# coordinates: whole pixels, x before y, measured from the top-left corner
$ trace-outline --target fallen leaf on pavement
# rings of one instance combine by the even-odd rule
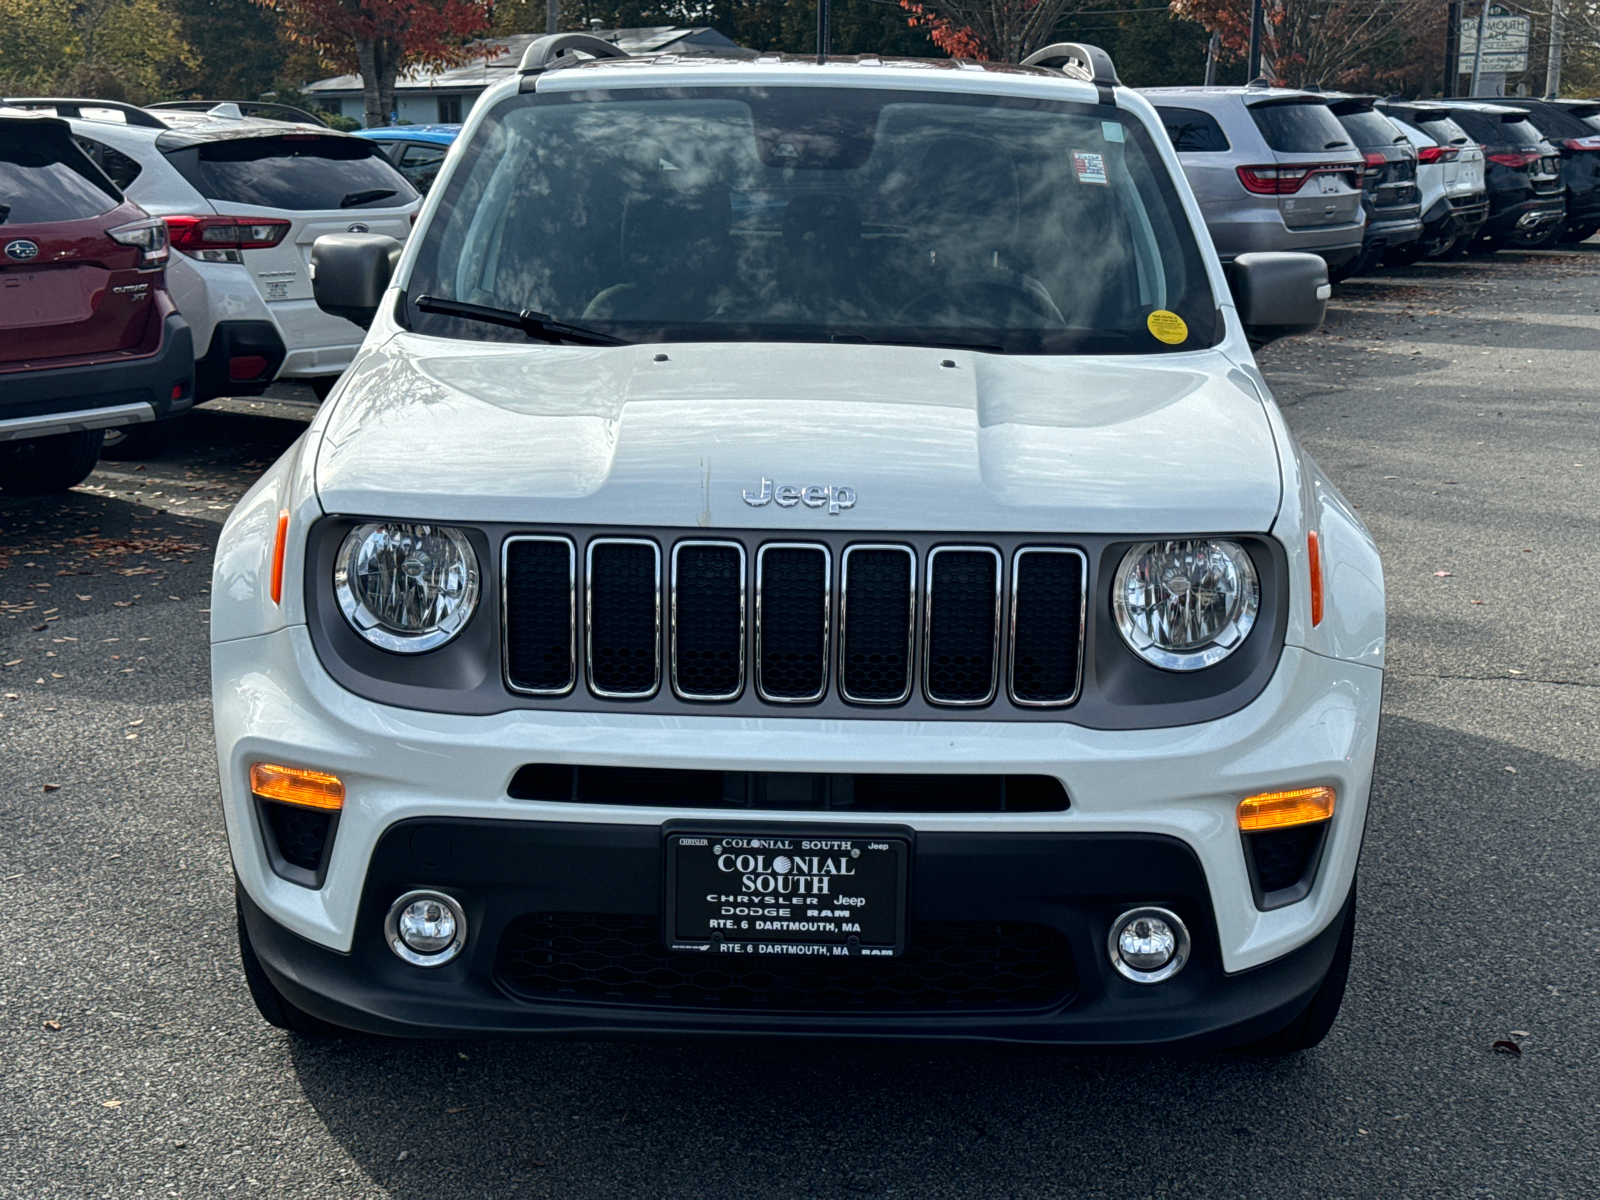
[[[1502,1039],[1494,1042],[1491,1047],[1492,1051],[1504,1053],[1519,1057],[1523,1054],[1520,1045],[1514,1041],[1507,1039]]]
[[[92,599],[92,595],[80,595],[75,596],[80,601],[88,601]]]
[[[142,725],[146,719],[140,718],[127,723],[129,728],[134,728]]]
[[[1503,769],[1508,773],[1517,774],[1517,768],[1510,766],[1508,766]]]
[[[43,789],[46,793],[60,790],[61,785],[51,783],[43,784]]]
[[[50,1020],[44,1022],[44,1027],[51,1030],[60,1030],[61,1026],[58,1021]]]
[[[124,1103],[119,1100],[110,1100],[102,1102],[102,1106],[108,1108],[119,1108]]]
[[[1435,577],[1448,577],[1452,575],[1452,572],[1445,570],[1439,570],[1434,572]]]

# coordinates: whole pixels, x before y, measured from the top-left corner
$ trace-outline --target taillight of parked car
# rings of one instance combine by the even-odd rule
[[[1540,153],[1536,151],[1506,151],[1486,154],[1488,161],[1511,168],[1524,169],[1538,163],[1541,157]]]
[[[1243,186],[1252,193],[1266,195],[1289,195],[1297,193],[1309,179],[1316,175],[1350,173],[1359,179],[1361,168],[1353,164],[1332,164],[1307,166],[1283,167],[1274,165],[1237,167],[1237,173]]]
[[[163,266],[169,257],[169,241],[167,228],[160,219],[148,219],[126,224],[107,230],[107,234],[119,244],[139,247],[141,253],[139,266],[147,268]]]
[[[1444,147],[1440,146],[1431,146],[1418,148],[1418,162],[1424,164],[1429,164],[1455,161],[1460,153],[1460,148],[1453,146]]]
[[[1600,150],[1600,135],[1594,135],[1577,138],[1564,139],[1561,144],[1565,149],[1578,151],[1593,151]]]
[[[169,216],[164,219],[171,234],[171,245],[188,256],[204,261],[242,263],[241,251],[247,249],[269,248],[281,242],[290,228],[290,222],[284,219],[213,216]]]

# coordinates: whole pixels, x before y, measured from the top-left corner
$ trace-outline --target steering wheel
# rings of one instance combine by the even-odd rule
[[[903,306],[896,314],[897,321],[920,316],[930,316],[957,303],[963,308],[981,309],[990,305],[1003,309],[1018,301],[1053,326],[1064,326],[1068,323],[1041,282],[1017,272],[997,279],[992,272],[967,271],[953,274],[941,288],[924,291]],[[979,296],[988,296],[988,300],[978,301]]]

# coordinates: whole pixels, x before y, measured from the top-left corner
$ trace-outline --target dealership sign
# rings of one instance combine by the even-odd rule
[[[1488,10],[1480,71],[1488,73],[1516,74],[1526,70],[1532,22],[1528,17],[1516,15],[1508,8],[1498,4],[1491,4]],[[1460,53],[1458,69],[1461,74],[1471,74],[1477,45],[1478,21],[1462,20],[1460,31]]]

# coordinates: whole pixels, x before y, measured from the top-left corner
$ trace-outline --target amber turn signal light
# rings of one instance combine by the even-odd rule
[[[337,776],[317,771],[256,762],[250,769],[251,792],[260,797],[306,807],[336,811],[342,809],[345,786]]]
[[[1255,832],[1313,823],[1331,818],[1334,810],[1335,792],[1331,787],[1320,786],[1255,795],[1244,799],[1238,806],[1237,815],[1239,827],[1244,832]]]

